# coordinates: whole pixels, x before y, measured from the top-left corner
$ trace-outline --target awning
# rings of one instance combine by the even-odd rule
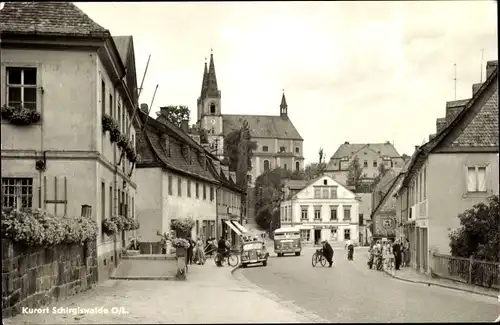
[[[248,230],[244,227],[237,221],[233,220],[231,220],[231,221],[235,227],[237,227],[241,233],[248,233]]]
[[[236,234],[241,235],[242,235],[242,233],[232,222],[228,220],[224,220],[224,221]]]

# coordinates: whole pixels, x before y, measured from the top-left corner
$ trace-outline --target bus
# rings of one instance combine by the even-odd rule
[[[301,242],[300,229],[291,227],[287,227],[285,228],[279,228],[274,231],[274,250],[278,257],[282,257],[285,254],[294,254],[299,257],[301,253]]]

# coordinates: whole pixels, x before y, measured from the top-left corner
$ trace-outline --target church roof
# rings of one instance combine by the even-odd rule
[[[225,136],[233,131],[241,128],[245,119],[248,123],[252,139],[253,138],[275,138],[295,140],[304,140],[297,131],[290,119],[279,116],[257,115],[237,115],[223,114],[223,133]]]
[[[7,2],[4,7],[0,12],[0,32],[3,34],[7,33],[12,34],[60,35],[68,36],[101,37],[110,37],[109,31],[98,24],[71,2],[31,2]]]

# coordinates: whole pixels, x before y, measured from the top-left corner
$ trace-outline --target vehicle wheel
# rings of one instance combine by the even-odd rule
[[[238,256],[234,255],[229,255],[227,259],[228,261],[229,266],[232,266],[233,267],[237,265],[239,261]]]
[[[295,252],[296,257],[297,256],[300,256],[300,252]]]
[[[327,261],[325,257],[323,256],[320,257],[320,262],[321,266],[322,266],[324,267],[327,263]]]
[[[317,254],[315,252],[312,256],[312,266],[314,267],[316,266],[318,262],[317,258]]]
[[[247,264],[242,264],[242,266],[241,264],[242,268],[246,268],[247,266]]]
[[[214,256],[214,261],[217,266],[219,262],[219,256],[217,255]]]
[[[262,263],[265,268],[267,265],[267,261],[265,261]]]

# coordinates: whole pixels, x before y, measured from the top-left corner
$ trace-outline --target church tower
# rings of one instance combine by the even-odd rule
[[[206,130],[208,134],[208,140],[211,146],[212,152],[216,155],[222,157],[223,153],[223,120],[221,112],[221,92],[218,88],[214,62],[213,55],[211,52],[209,65],[207,70],[207,63],[205,62],[201,91],[200,96],[197,101],[197,115],[200,128]]]
[[[283,90],[282,98],[280,106],[280,116],[285,119],[288,118],[287,112],[288,108],[286,101],[285,95]]]

